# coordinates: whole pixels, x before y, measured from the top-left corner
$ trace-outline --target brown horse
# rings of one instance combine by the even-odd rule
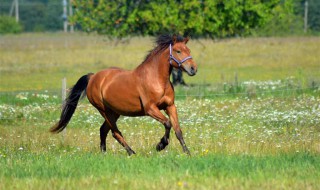
[[[82,93],[85,93],[90,102],[100,113],[105,120],[100,129],[101,150],[106,152],[106,138],[110,129],[114,138],[125,148],[129,155],[136,154],[127,144],[118,128],[116,123],[120,115],[129,116],[143,116],[147,115],[157,120],[163,124],[165,128],[165,134],[155,148],[159,151],[163,150],[168,144],[171,127],[174,129],[176,136],[180,143],[185,153],[190,154],[190,153],[184,141],[178,120],[177,110],[174,101],[174,88],[170,81],[170,75],[173,67],[181,69],[191,76],[195,75],[197,71],[197,66],[190,55],[190,51],[186,44],[189,39],[174,35],[162,35],[157,40],[157,46],[148,54],[146,58],[136,69],[129,71],[118,68],[110,68],[99,72],[95,74],[90,73],[81,77],[73,87],[65,102],[60,118],[60,121],[49,130],[52,132],[60,132],[66,127],[72,116],[77,106],[79,100]],[[159,110],[164,110],[169,117],[169,119],[162,114]]]

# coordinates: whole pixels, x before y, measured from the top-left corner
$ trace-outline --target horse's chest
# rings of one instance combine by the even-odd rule
[[[159,90],[157,101],[158,100],[156,104],[157,104],[159,108],[161,107],[165,107],[169,105],[173,104],[174,96],[173,91],[172,91],[169,89],[165,89],[160,92]]]

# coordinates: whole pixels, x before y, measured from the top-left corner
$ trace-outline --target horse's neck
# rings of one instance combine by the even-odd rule
[[[169,82],[170,80],[170,75],[172,70],[169,63],[169,55],[166,54],[168,53],[163,53],[160,55],[156,55],[156,56],[151,58],[147,61],[141,64],[136,70],[142,74],[143,76],[144,74],[148,75],[144,77],[150,77],[150,80],[154,80],[155,79],[159,80],[163,82]]]

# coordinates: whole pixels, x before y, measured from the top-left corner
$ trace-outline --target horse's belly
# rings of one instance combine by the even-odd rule
[[[117,113],[121,115],[130,116],[139,116],[144,115],[144,112],[142,104],[140,100],[139,94],[137,88],[136,90],[136,85],[132,80],[128,79],[127,80],[125,75],[120,76],[122,77],[118,77],[111,81],[110,82],[103,91],[103,94],[104,104],[111,109]]]
[[[105,99],[105,103],[107,107],[108,107],[120,115],[131,116],[140,116],[145,115],[143,108],[139,100],[139,98],[128,97],[120,95],[116,96],[107,96]]]

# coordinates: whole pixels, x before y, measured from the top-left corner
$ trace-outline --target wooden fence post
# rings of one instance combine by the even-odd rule
[[[238,93],[239,88],[238,87],[239,83],[238,82],[238,74],[237,70],[234,74],[234,92],[235,94]]]

